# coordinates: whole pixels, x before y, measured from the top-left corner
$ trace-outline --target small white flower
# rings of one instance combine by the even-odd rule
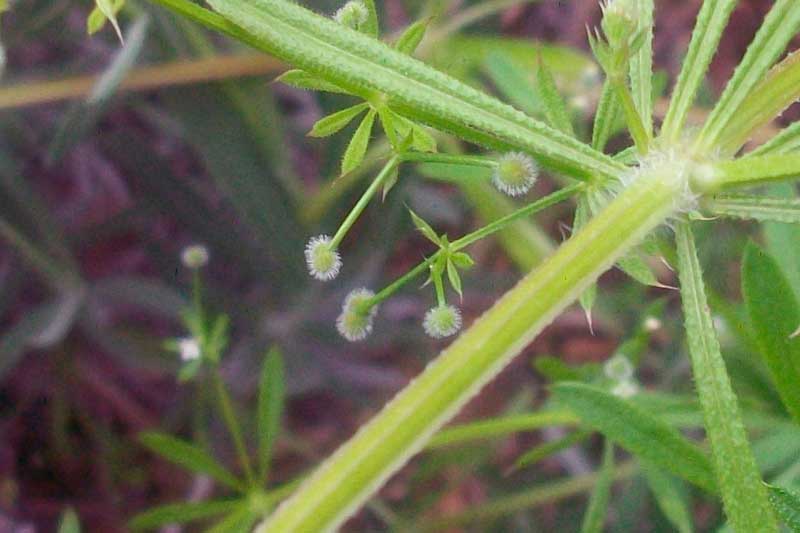
[[[444,338],[453,335],[461,328],[462,320],[460,312],[457,308],[451,305],[439,305],[427,311],[423,321],[423,326],[426,333],[433,338]]]
[[[632,377],[634,369],[629,359],[623,354],[617,354],[607,360],[603,366],[604,373],[609,379],[620,382],[628,380]]]
[[[509,152],[499,157],[492,179],[496,188],[512,197],[522,195],[528,192],[535,183],[538,177],[539,169],[533,158],[521,152]]]
[[[336,324],[337,329],[343,337],[352,342],[363,340],[370,334],[373,328],[373,321],[378,309],[378,305],[372,305],[365,309],[364,304],[374,296],[373,292],[365,288],[359,288],[350,292],[346,298],[343,304],[341,313],[337,319]]]
[[[178,339],[178,350],[181,360],[186,362],[195,360],[199,358],[201,354],[200,346],[196,339],[192,337]]]
[[[613,387],[611,391],[614,395],[619,397],[625,399],[629,398],[635,395],[639,392],[639,385],[633,380],[628,379],[619,382]]]
[[[341,268],[342,264],[341,258],[338,252],[331,245],[331,238],[325,234],[311,238],[305,247],[305,258],[310,275],[315,278],[322,281],[328,281],[334,279],[338,274]]]
[[[361,0],[349,0],[346,4],[336,11],[333,18],[339,23],[356,30],[367,21],[369,14],[368,9]]]
[[[197,269],[201,268],[207,264],[209,259],[209,253],[207,248],[204,245],[196,244],[184,248],[181,253],[181,260],[184,266],[190,269]]]

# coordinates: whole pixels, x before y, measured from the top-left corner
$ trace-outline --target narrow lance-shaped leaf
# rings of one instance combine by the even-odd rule
[[[735,218],[798,224],[800,220],[800,199],[794,198],[779,198],[754,195],[721,195],[702,201],[703,210],[713,216],[722,216]]]
[[[559,383],[553,387],[555,402],[572,410],[580,417],[583,423],[598,430],[610,439],[633,454],[660,466],[689,481],[709,491],[715,491],[715,483],[708,459],[702,450],[682,436],[678,431],[664,421],[636,406],[603,390],[593,386],[577,383]]]
[[[691,39],[688,52],[682,63],[682,67],[677,82],[670,99],[670,103],[661,130],[661,136],[670,141],[674,141],[678,139],[683,129],[688,112],[694,101],[699,87],[705,76],[709,64],[718,46],[722,34],[733,9],[737,5],[737,0],[706,0],[702,4]]]
[[[716,146],[723,135],[729,135],[731,121],[738,119],[743,102],[763,79],[765,74],[800,28],[800,9],[797,9],[797,0],[777,0],[764,20],[729,82],[708,118],[698,137],[697,144],[706,149]]]
[[[620,104],[610,83],[607,80],[603,85],[594,120],[592,132],[592,147],[598,150],[603,150],[611,137],[620,127],[623,114]]]
[[[409,209],[408,210],[411,216],[413,222],[417,229],[429,240],[438,246],[440,246],[441,242],[439,237],[436,233],[434,229],[423,219],[416,214],[413,210]]]
[[[327,81],[316,75],[312,74],[300,69],[293,69],[287,71],[274,80],[301,89],[335,93],[348,94],[347,90]]]
[[[695,383],[704,415],[706,432],[711,444],[713,464],[726,515],[736,531],[778,532],[778,528],[768,503],[767,496],[744,429],[737,400],[732,389],[721,353],[706,297],[699,263],[691,230],[687,222],[679,222],[676,227],[679,275],[685,324]]]
[[[636,0],[638,15],[639,26],[644,32],[641,44],[635,54],[631,57],[629,66],[632,96],[637,111],[648,135],[652,137],[652,126],[653,90],[652,81],[653,77],[652,64],[653,18],[654,0]]]
[[[800,121],[796,121],[789,126],[782,130],[770,140],[752,151],[745,154],[743,158],[774,153],[785,153],[800,149]]]
[[[193,444],[166,434],[154,432],[148,432],[140,435],[139,440],[145,446],[166,459],[191,471],[208,475],[224,485],[237,490],[242,489],[242,484],[224,467],[205,451]]]
[[[539,54],[536,71],[536,92],[541,100],[545,118],[549,125],[571,136],[575,135],[567,108],[566,104],[558,91],[554,78]]]
[[[724,189],[735,187],[745,187],[796,178],[800,177],[800,153],[774,153],[765,155],[719,162],[716,166],[715,187]]]
[[[114,3],[110,0],[95,0],[97,9],[110,21],[121,43],[125,43],[116,17],[116,13],[114,9]]]
[[[101,30],[105,25],[108,19],[102,10],[96,5],[87,18],[87,34],[92,35]],[[121,9],[124,6],[125,0],[114,0],[112,7],[112,12],[116,15]],[[2,12],[3,8],[0,8],[0,12]]]
[[[769,123],[800,98],[800,53],[794,52],[770,70],[742,103],[736,113],[729,121],[723,132],[718,135],[718,144],[724,154],[734,154],[761,127]]]
[[[742,267],[742,293],[761,352],[777,389],[786,408],[796,421],[800,422],[800,338],[791,336],[800,325],[800,310],[792,289],[775,260],[750,241],[746,247]]]
[[[317,121],[308,135],[312,137],[324,137],[329,136],[339,131],[346,126],[357,116],[369,107],[369,103],[362,103],[347,108],[331,114]]]
[[[533,465],[548,457],[570,448],[587,439],[593,432],[590,430],[583,430],[579,429],[560,438],[552,440],[536,446],[527,451],[518,457],[510,471],[513,471]]]
[[[186,502],[162,505],[136,515],[128,524],[129,529],[135,530],[152,529],[171,524],[179,524],[216,516],[233,510],[240,504],[240,500],[213,500],[200,502]]]
[[[581,533],[602,533],[607,514],[611,493],[611,489],[614,477],[614,446],[612,441],[605,439],[603,450],[602,462],[600,466],[596,483],[591,495],[587,509],[585,513],[581,528]]]
[[[280,431],[284,403],[285,389],[283,363],[281,353],[276,346],[269,350],[263,365],[259,387],[258,399],[257,422],[260,478],[263,480],[267,475],[276,439]]]
[[[365,116],[354,134],[343,156],[341,168],[341,173],[346,174],[356,168],[362,163],[370,138],[376,112],[371,109]]]
[[[693,518],[688,505],[686,489],[682,481],[674,477],[662,469],[644,461],[641,466],[642,473],[662,513],[669,520],[679,533],[690,533],[694,530],[692,524]]]
[[[578,196],[577,205],[575,212],[573,223],[573,232],[579,231],[589,221],[591,214],[587,196],[588,192]],[[593,306],[597,296],[597,284],[595,283],[585,290],[579,297],[579,302],[586,316],[587,320],[591,327],[591,314]]]
[[[399,51],[408,55],[412,55],[424,37],[426,31],[431,18],[424,18],[409,25],[395,43],[395,48]]]
[[[764,222],[762,227],[766,248],[779,265],[794,291],[796,297],[800,302],[800,248],[796,245],[800,240],[800,226],[773,222]],[[797,189],[794,184],[785,182],[772,185],[767,190],[771,196],[789,199],[797,198]]]

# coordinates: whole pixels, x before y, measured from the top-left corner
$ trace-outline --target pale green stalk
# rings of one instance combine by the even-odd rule
[[[345,520],[391,475],[423,447],[436,431],[443,425],[591,283],[621,256],[672,213],[683,191],[684,182],[673,175],[670,168],[661,167],[643,175],[539,267],[524,278],[454,342],[374,418],[317,469],[295,494],[281,505],[276,512],[256,529],[262,533],[333,531]]]
[[[678,267],[685,324],[695,384],[703,411],[707,435],[711,445],[713,463],[726,514],[735,531],[742,533],[758,532],[767,533],[778,531],[757,466],[748,442],[736,397],[732,389],[722,356],[707,301],[693,236],[688,223],[681,221],[676,226],[678,257]]]

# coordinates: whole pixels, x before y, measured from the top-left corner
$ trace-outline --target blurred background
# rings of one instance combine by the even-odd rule
[[[85,22],[94,5],[88,0],[11,0],[0,30],[6,65],[0,81],[0,532],[54,531],[65,508],[75,509],[84,531],[123,532],[130,517],[155,505],[226,495],[209,477],[180,469],[147,450],[135,437],[144,430],[157,430],[205,445],[219,461],[236,471],[236,455],[218,413],[208,404],[208,385],[200,378],[181,383],[176,376],[185,364],[163,342],[188,335],[180,316],[191,300],[192,274],[179,261],[182,249],[197,242],[206,246],[211,258],[201,272],[205,306],[230,318],[230,342],[219,367],[250,441],[260,370],[269,347],[279,347],[286,367],[286,403],[269,482],[274,487],[297,476],[347,438],[448,343],[426,337],[420,323],[434,296],[414,282],[382,306],[373,335],[356,345],[339,337],[333,325],[344,297],[354,287],[380,288],[418,263],[432,248],[410,223],[408,205],[440,231],[456,237],[509,210],[511,204],[488,189],[462,188],[432,180],[409,165],[384,203],[373,202],[343,244],[344,269],[337,281],[321,285],[307,275],[302,250],[309,236],[334,232],[376,169],[387,146],[376,127],[366,163],[356,172],[336,180],[347,133],[320,140],[305,136],[318,118],[355,102],[348,96],[307,92],[272,82],[286,67],[146,2],[129,0],[119,17],[126,45],[122,48],[110,24],[90,38]],[[382,34],[389,39],[418,17],[439,11],[417,56],[536,115],[540,108],[526,87],[541,56],[568,99],[577,129],[587,138],[603,77],[587,53],[586,24],[598,24],[600,9],[595,0],[541,1],[379,0]],[[642,286],[613,270],[601,279],[592,335],[578,305],[563,315],[458,417],[460,421],[532,409],[546,397],[546,381],[531,361],[544,354],[569,363],[597,363],[606,360],[659,298],[659,327],[651,336],[639,374],[643,387],[691,391],[677,296],[673,291]],[[517,457],[532,446],[564,437],[555,429],[424,454],[395,476],[366,510],[348,523],[347,531],[387,531],[397,526],[489,506],[534,484],[567,476],[577,480],[594,471],[600,440],[548,457],[534,468],[507,473]],[[470,248],[477,265],[464,275],[463,311],[466,325],[569,233],[573,207],[563,204]],[[476,525],[443,527],[447,531],[577,531],[589,484],[555,499],[522,499]],[[698,227],[713,300],[736,311],[739,256],[746,238],[761,230],[743,222]],[[655,58],[660,105],[679,68],[700,3],[696,0],[656,0]],[[770,5],[769,0],[743,0],[735,11],[700,100],[707,103],[719,93]],[[671,531],[671,527],[635,479],[615,495],[614,531]],[[714,503],[698,499],[692,508],[698,531],[718,525],[720,510]],[[308,6],[330,15],[341,5],[331,0],[313,0]],[[676,285],[674,273],[654,260],[661,283]],[[736,346],[735,333],[720,318],[723,343]],[[440,136],[440,149],[472,149]],[[553,190],[557,181],[542,179],[535,195]],[[627,138],[617,136],[608,151],[626,146]]]

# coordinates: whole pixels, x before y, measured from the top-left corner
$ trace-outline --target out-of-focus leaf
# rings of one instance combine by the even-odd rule
[[[61,341],[71,328],[82,306],[84,299],[83,291],[78,290],[62,295],[29,311],[15,324],[7,329],[0,337],[0,376],[4,375],[15,365],[28,349],[35,348],[47,348]]]
[[[280,431],[281,421],[284,406],[285,388],[283,363],[280,351],[277,347],[272,347],[265,358],[261,374],[258,397],[257,423],[259,456],[259,466],[262,479],[266,477],[269,467],[275,442]]]
[[[576,383],[558,383],[553,388],[554,396],[558,404],[568,407],[578,415],[584,424],[596,429],[630,452],[663,468],[709,491],[715,491],[715,479],[708,459],[703,451],[684,437],[675,429],[662,420],[634,405],[593,386]]]
[[[163,433],[153,432],[146,432],[139,435],[139,439],[142,444],[165,459],[191,471],[208,475],[222,484],[236,490],[242,490],[243,486],[239,480],[205,451],[196,445]]]
[[[800,301],[800,247],[796,244],[800,242],[800,226],[774,222],[765,222],[762,226],[768,252],[775,258],[791,285],[796,297]],[[784,198],[797,198],[795,184],[788,183],[772,184],[768,189],[770,196]]]
[[[800,309],[789,284],[775,260],[751,241],[746,247],[742,267],[742,293],[759,346],[772,378],[786,408],[796,421],[800,421],[800,338],[791,336],[800,325]]]
[[[249,506],[248,502],[242,503],[225,518],[216,523],[213,527],[207,530],[207,533],[250,533],[254,524],[258,518],[258,514]]]
[[[564,450],[568,449],[585,440],[592,434],[592,431],[579,429],[560,438],[538,445],[527,451],[517,458],[513,467],[514,470],[524,468],[537,463],[544,459]]]
[[[607,514],[614,474],[614,448],[613,444],[609,439],[605,439],[603,451],[603,456],[594,490],[591,495],[587,509],[585,513],[581,528],[581,533],[602,533]]]
[[[682,482],[662,469],[642,461],[641,467],[646,481],[654,497],[659,508],[666,517],[679,533],[693,533],[692,518],[687,499],[686,489]]]
[[[544,62],[540,60],[536,73],[536,91],[542,103],[542,106],[546,120],[551,126],[571,136],[575,136],[567,107],[565,102],[558,90],[552,74],[549,68]]]
[[[124,78],[135,65],[143,49],[150,23],[150,16],[144,15],[138,19],[128,33],[127,43],[117,54],[94,85],[87,98],[84,102],[80,102],[72,106],[60,123],[53,139],[50,144],[47,155],[48,163],[52,165],[60,160],[76,143],[81,141],[94,126],[99,118],[105,112],[108,103],[119,87]],[[110,3],[110,0],[98,0],[98,8],[101,1]]]
[[[486,70],[492,82],[507,100],[527,113],[533,115],[540,115],[544,113],[543,102],[538,99],[536,90],[530,78],[525,76],[525,72],[533,72],[523,68],[506,54],[494,51],[488,55],[486,61]]]
[[[68,508],[62,513],[58,529],[58,533],[81,533],[81,528],[78,516],[72,508]]]
[[[346,174],[360,165],[363,160],[369,143],[376,114],[375,110],[370,110],[362,120],[347,147],[342,160],[341,170],[341,174]]]
[[[336,112],[325,117],[316,122],[308,135],[312,137],[327,137],[339,131],[346,126],[357,116],[369,107],[369,103],[361,103]]]
[[[152,529],[171,524],[179,524],[212,517],[229,512],[241,505],[241,500],[211,500],[200,502],[188,502],[162,505],[136,515],[127,525],[133,530]]]
[[[174,288],[154,279],[142,277],[117,276],[103,279],[93,284],[91,288],[91,295],[103,300],[114,301],[136,306],[171,318],[178,318],[182,310],[186,308],[188,303],[185,297]]]

